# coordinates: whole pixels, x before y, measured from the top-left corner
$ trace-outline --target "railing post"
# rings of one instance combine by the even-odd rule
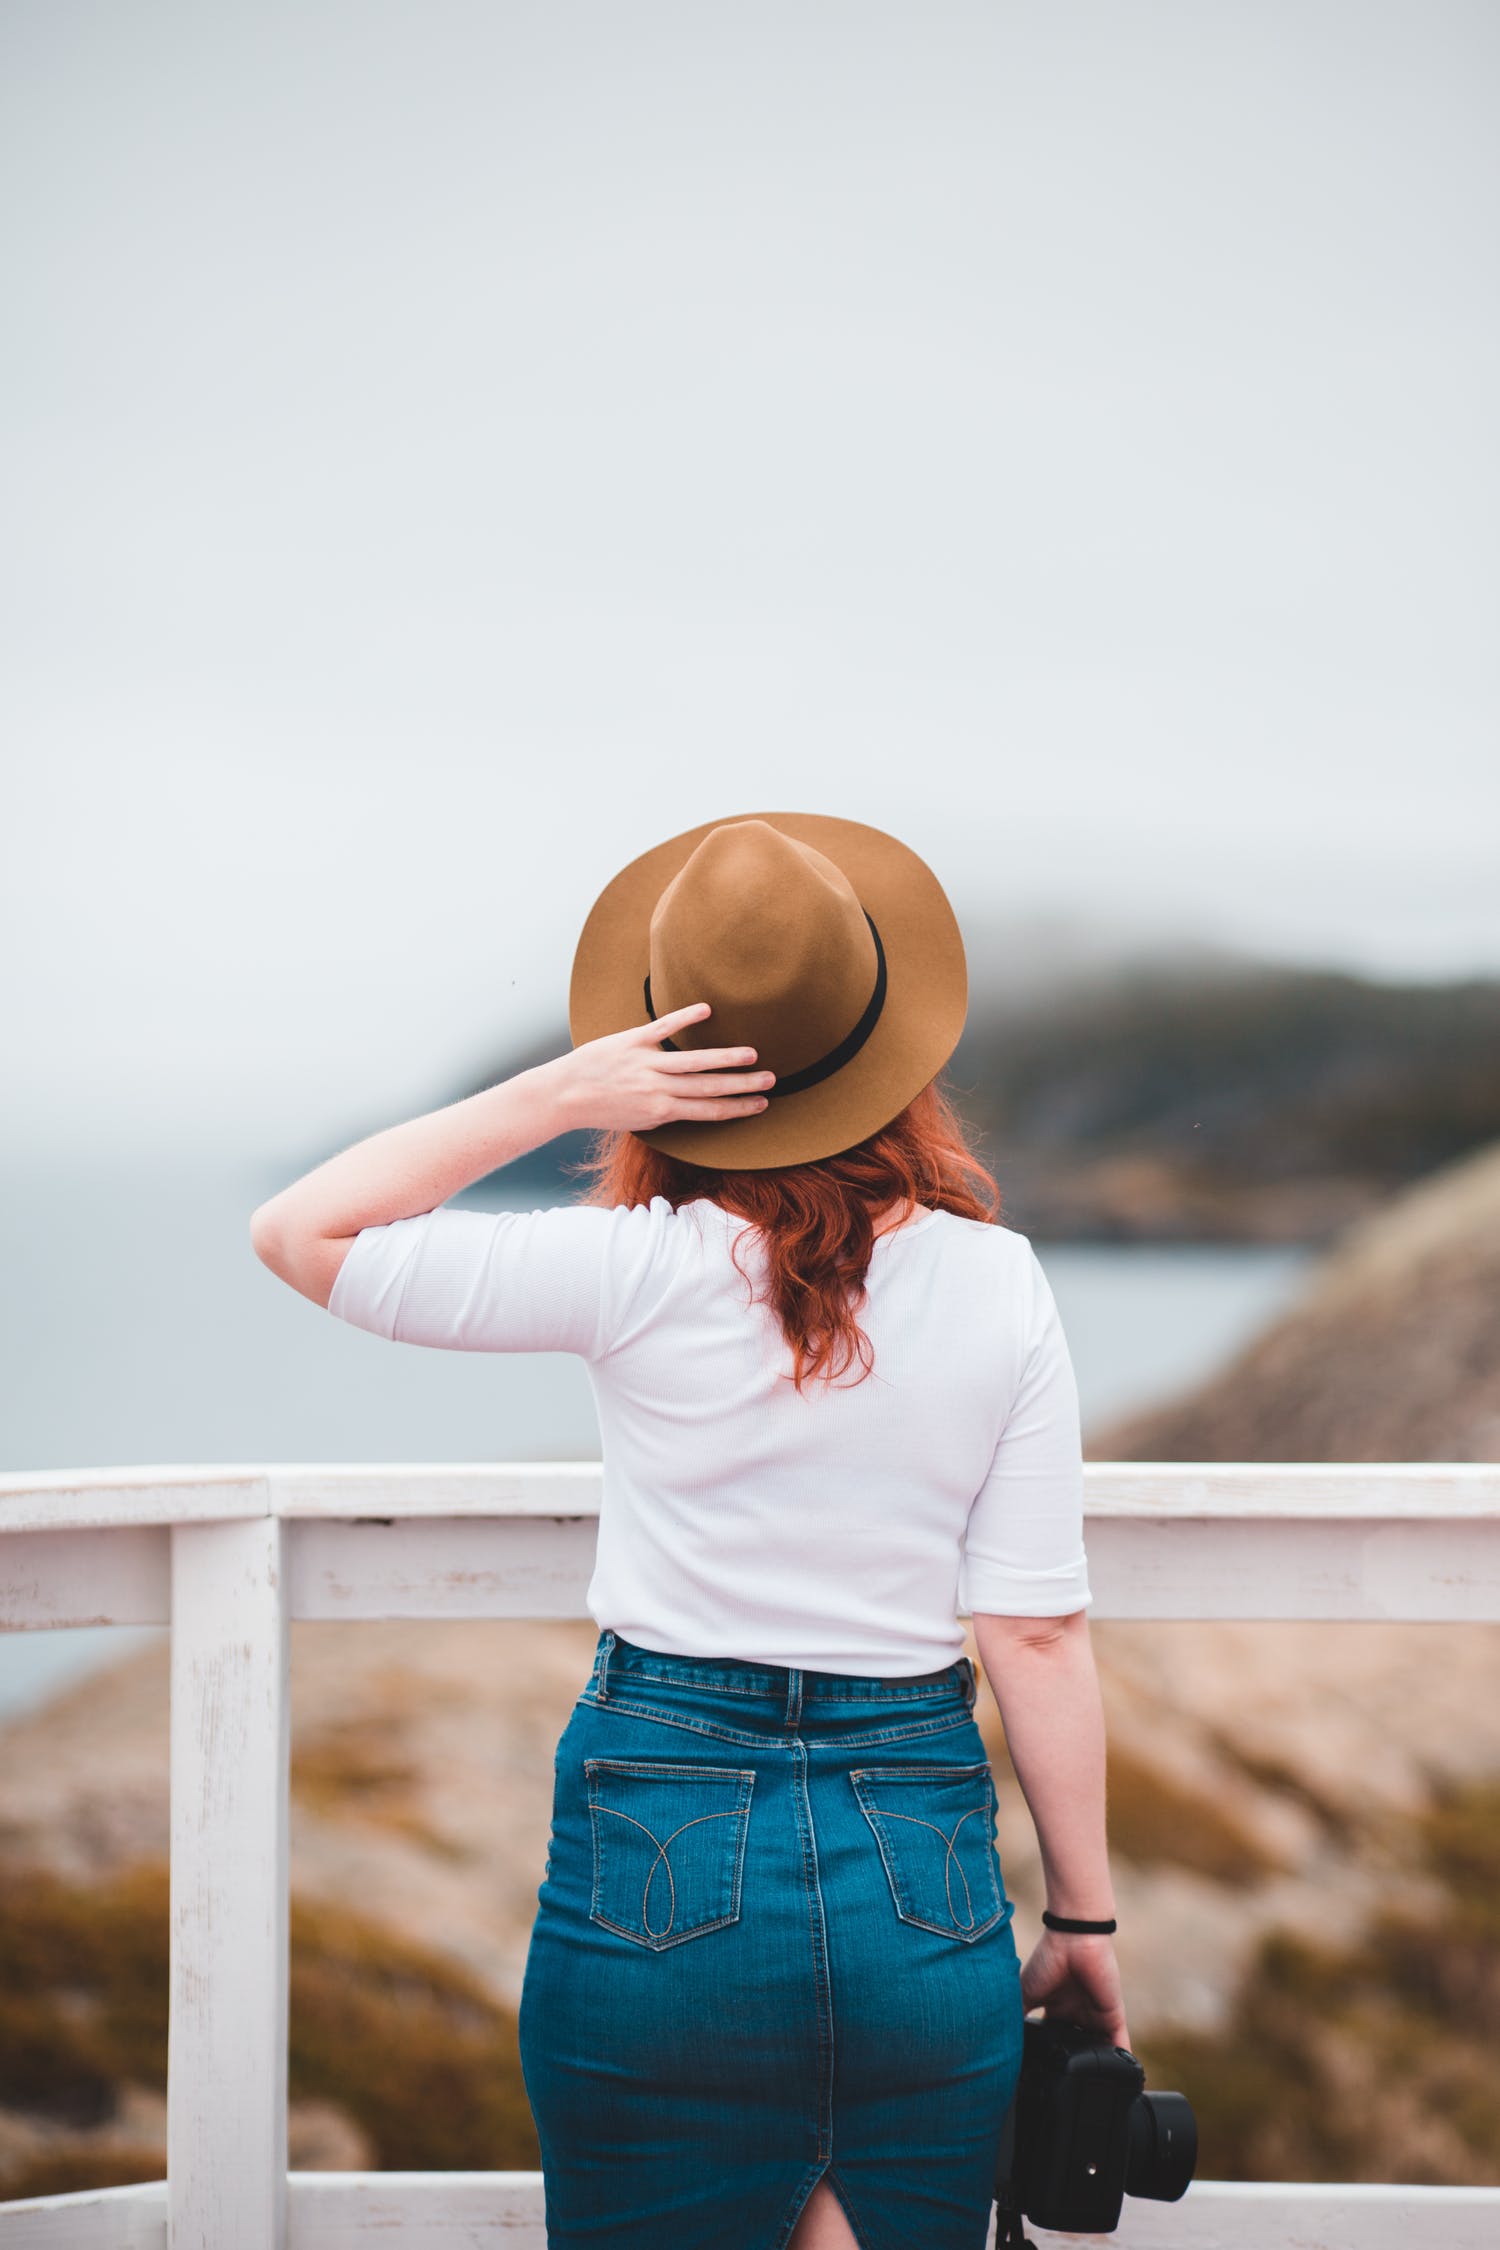
[[[171,1948],[168,2119],[168,2250],[285,2250],[287,2197],[289,1638],[281,1519],[270,1517],[175,1526],[172,1535],[171,1758]]]

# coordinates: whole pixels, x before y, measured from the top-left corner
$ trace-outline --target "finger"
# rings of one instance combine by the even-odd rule
[[[693,1122],[725,1120],[757,1113],[765,1109],[767,1105],[765,1096],[734,1099],[708,1099],[679,1103],[676,1113],[677,1120],[687,1119]]]
[[[648,1043],[654,1043],[693,1022],[701,1021],[711,1013],[711,1005],[705,1001],[671,1011],[635,1028],[639,1037]]]
[[[774,1082],[774,1074],[767,1072],[754,1073],[724,1072],[711,1075],[686,1076],[673,1088],[675,1098],[692,1100],[696,1108],[701,1109],[704,1098],[766,1092]]]
[[[662,1066],[669,1070],[686,1073],[713,1068],[740,1066],[757,1062],[757,1050],[752,1047],[735,1047],[688,1050],[663,1054],[660,1059]]]

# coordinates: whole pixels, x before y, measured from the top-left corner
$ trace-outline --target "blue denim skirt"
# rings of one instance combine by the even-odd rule
[[[1024,2040],[1019,1958],[996,1843],[996,1791],[976,1719],[971,1659],[917,1678],[862,1677],[652,1651],[606,1631],[556,1753],[552,1829],[519,2008],[520,2061],[543,2156],[548,2250],[782,2250],[816,2182],[827,2177],[863,2250],[982,2250],[989,2228],[1001,2126],[1017,2085]]]

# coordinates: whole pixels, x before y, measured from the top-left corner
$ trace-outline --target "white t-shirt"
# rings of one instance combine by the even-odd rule
[[[706,1198],[674,1208],[661,1196],[641,1207],[572,1205],[517,1214],[445,1207],[359,1232],[345,1257],[327,1308],[336,1316],[394,1341],[468,1351],[576,1353],[589,1365],[602,1438],[603,1484],[595,1566],[585,1600],[595,1622],[646,1648],[859,1675],[910,1676],[946,1667],[965,1652],[959,1611],[1058,1617],[1090,1604],[1083,1534],[1081,1434],[1076,1382],[1053,1294],[1026,1235],[931,1209],[876,1239],[859,1319],[874,1351],[873,1373],[858,1383],[812,1381],[799,1396],[780,1324],[733,1264],[731,1244],[760,1291],[764,1256],[759,1231]]]

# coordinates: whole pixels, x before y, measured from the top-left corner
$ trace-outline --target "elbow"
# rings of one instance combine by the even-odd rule
[[[285,1233],[276,1209],[276,1203],[273,1199],[255,1209],[250,1220],[250,1241],[255,1254],[272,1272],[284,1277],[287,1260],[287,1245]]]
[[[255,1256],[281,1281],[325,1310],[350,1240],[310,1235],[289,1224],[274,1198],[251,1214],[250,1237]]]
[[[976,1638],[1006,1653],[1054,1650],[1088,1637],[1088,1611],[1083,1607],[1065,1615],[1039,1616],[1005,1616],[993,1614],[975,1615]]]

